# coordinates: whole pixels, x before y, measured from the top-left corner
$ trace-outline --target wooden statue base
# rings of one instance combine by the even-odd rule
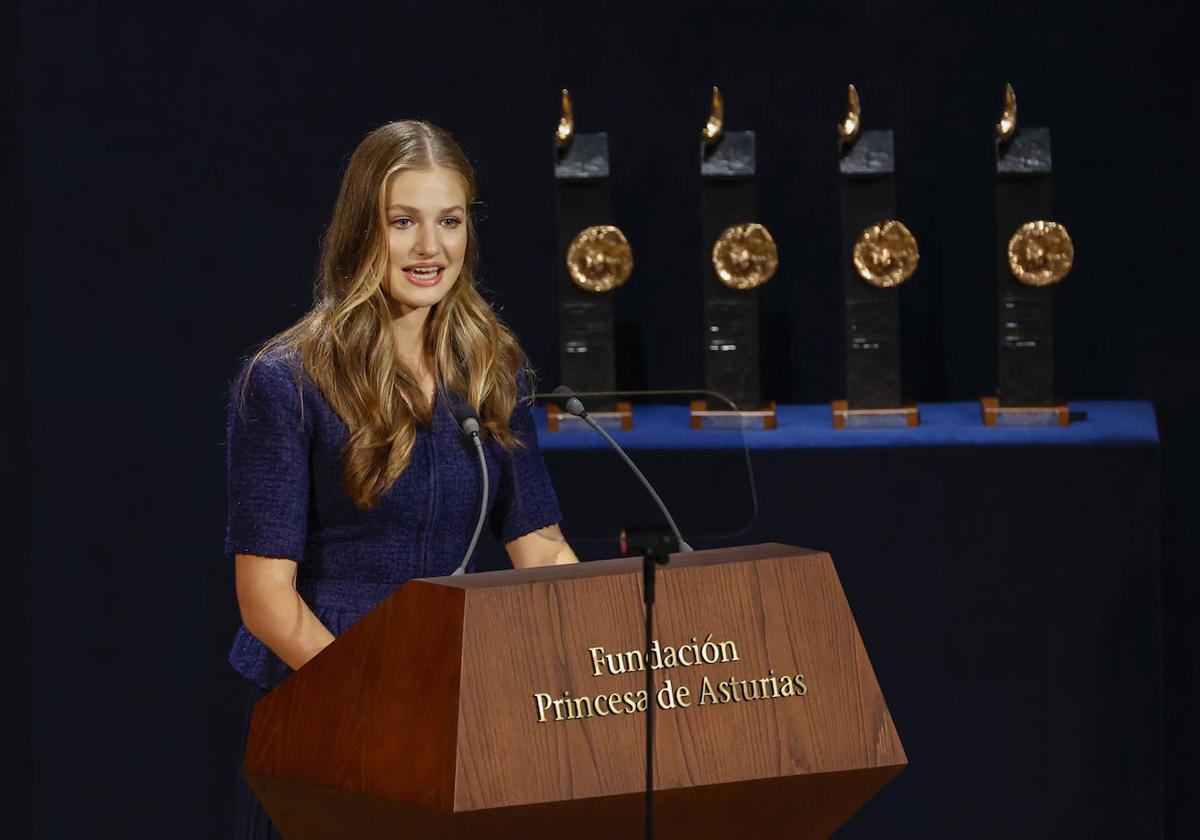
[[[1046,406],[1000,406],[997,397],[981,397],[980,402],[984,426],[1026,426],[1035,427],[1058,426],[1065,427],[1069,425],[1070,419],[1069,405],[1065,403]]]
[[[723,410],[709,409],[707,401],[699,400],[690,402],[690,428],[694,430],[711,429],[735,429],[758,428],[765,430],[774,430],[777,425],[775,402],[771,402],[761,409],[753,410]]]
[[[894,428],[917,427],[920,423],[919,409],[913,403],[891,408],[851,409],[846,400],[833,400],[832,405],[833,428],[838,429],[863,428]]]
[[[589,411],[588,416],[607,430],[631,431],[633,427],[633,419],[632,408],[629,402],[620,401],[616,403],[616,411]],[[545,403],[548,432],[586,430],[590,427],[582,419],[563,410],[556,403]]]

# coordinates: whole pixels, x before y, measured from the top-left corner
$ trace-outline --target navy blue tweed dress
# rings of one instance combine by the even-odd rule
[[[349,431],[293,356],[275,351],[242,370],[232,386],[227,427],[228,517],[224,552],[229,563],[237,553],[292,559],[298,563],[297,590],[315,614],[336,637],[409,579],[450,574],[463,559],[479,511],[481,482],[475,446],[462,436],[448,403],[454,396],[438,393],[430,428],[419,427],[410,464],[373,510],[361,510],[347,497],[342,484],[342,453]],[[489,524],[496,537],[505,543],[563,519],[541,455],[530,406],[522,399],[514,410],[509,427],[526,445],[509,453],[490,440],[484,443],[490,484]],[[229,659],[234,668],[253,684],[251,700],[279,684],[292,671],[243,626],[237,633]],[[241,781],[235,805],[237,838],[276,837],[249,788]],[[519,389],[525,397],[529,387],[522,376]]]

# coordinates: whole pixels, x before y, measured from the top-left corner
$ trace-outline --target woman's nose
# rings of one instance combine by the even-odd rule
[[[437,247],[435,231],[421,226],[417,231],[417,236],[414,245],[414,250],[416,253],[424,256],[436,253],[438,249]]]

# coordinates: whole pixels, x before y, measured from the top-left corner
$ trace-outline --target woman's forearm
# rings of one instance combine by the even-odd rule
[[[334,640],[334,636],[313,613],[294,587],[294,573],[288,574],[288,568],[277,564],[292,562],[239,555],[237,569],[237,594],[243,622],[247,629],[291,668],[298,669]]]
[[[515,568],[527,568],[580,562],[563,536],[559,527],[554,525],[531,533],[508,543],[506,547]]]

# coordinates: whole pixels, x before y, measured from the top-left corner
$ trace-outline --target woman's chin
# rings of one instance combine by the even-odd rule
[[[394,315],[405,315],[414,310],[427,309],[444,299],[453,283],[452,279],[448,281],[444,279],[440,282],[431,286],[420,286],[403,281],[390,283],[388,290],[389,301]]]

